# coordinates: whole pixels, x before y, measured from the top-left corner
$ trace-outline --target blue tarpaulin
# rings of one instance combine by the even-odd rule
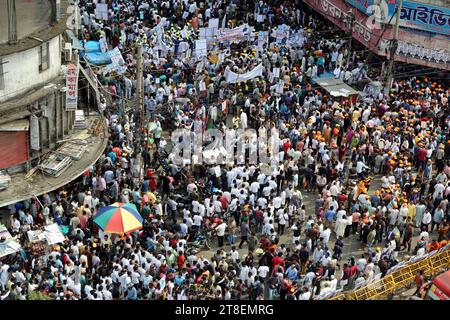
[[[80,58],[82,58],[84,57],[86,53],[90,53],[101,52],[101,50],[100,43],[97,41],[88,41],[85,43],[82,41],[80,41],[80,45],[82,46],[83,50],[80,51]]]
[[[108,52],[90,52],[85,54],[86,61],[91,64],[98,65],[105,65],[110,64],[112,63],[110,55]]]
[[[101,47],[99,42],[97,41],[88,41],[83,45],[83,41],[80,41],[80,42],[84,49],[83,51],[80,51],[80,56],[81,58],[85,57],[86,61],[91,64],[98,65],[105,65],[110,64],[112,63],[110,55],[108,52],[101,52]]]
[[[87,41],[85,47],[85,52],[101,52],[101,47],[99,42],[97,41]]]

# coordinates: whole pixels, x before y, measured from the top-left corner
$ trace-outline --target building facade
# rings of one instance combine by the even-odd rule
[[[448,0],[423,0],[417,1],[403,0],[400,12],[399,28],[396,53],[394,59],[397,61],[450,71],[450,9]],[[393,39],[396,20],[396,13],[400,4],[400,0],[304,0],[304,2],[338,27],[347,32],[352,32],[353,38],[380,56],[388,57]]]
[[[65,65],[64,47],[67,15],[66,11],[68,4],[65,0],[6,0],[0,2],[0,150],[4,156],[0,157],[0,169],[13,173],[30,169],[41,155],[55,148],[57,141],[63,140],[71,131],[74,120],[74,111],[65,111],[64,72]]]
[[[78,62],[78,51],[73,49],[72,44],[77,44],[78,40],[73,33],[73,24],[77,17],[75,1],[67,0],[1,0],[0,5],[0,153],[0,170],[5,171],[10,175],[10,183],[5,190],[0,191],[0,218],[9,216],[10,211],[7,206],[12,206],[17,202],[47,193],[66,185],[80,176],[99,159],[105,148],[108,140],[108,133],[104,117],[96,110],[100,94],[98,85]]]

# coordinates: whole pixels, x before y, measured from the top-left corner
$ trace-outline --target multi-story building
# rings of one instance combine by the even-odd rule
[[[76,56],[66,52],[66,30],[72,7],[67,0],[1,0],[0,5],[0,153],[0,169],[8,172],[12,178],[12,187],[0,192],[0,207],[13,202],[57,188],[78,176],[99,157],[106,143],[90,142],[92,151],[75,164],[61,177],[57,178],[40,175],[29,184],[27,192],[20,190],[20,184],[25,189],[24,176],[29,170],[35,167],[44,156],[59,147],[60,142],[74,137],[75,110],[66,110],[66,82],[65,75],[66,65],[71,62],[77,65],[77,61],[68,61]]]
[[[56,1],[40,0],[35,1],[21,0],[7,0],[0,2],[0,149],[3,155],[0,159],[0,169],[6,169],[10,172],[22,171],[30,168],[34,159],[38,158],[44,152],[55,147],[56,142],[63,139],[70,132],[74,118],[74,111],[65,111],[65,93],[62,89],[65,83],[62,68],[62,44],[64,44],[63,34],[66,29],[66,14],[61,14],[61,9],[66,9],[65,0],[57,12]]]

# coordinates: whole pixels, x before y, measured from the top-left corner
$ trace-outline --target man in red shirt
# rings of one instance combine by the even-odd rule
[[[289,139],[285,139],[285,140],[283,144],[283,149],[285,153],[286,151],[286,154],[291,147],[291,144]]]
[[[341,286],[343,287],[347,285],[350,277],[351,269],[349,265],[345,263],[343,267],[343,275],[341,279]]]
[[[357,266],[354,264],[353,263],[350,267],[349,274],[349,286],[351,289],[357,276],[358,270]]]
[[[221,206],[222,210],[226,210],[228,206],[229,202],[230,203],[225,195],[222,195],[220,198]]]
[[[419,292],[424,283],[424,279],[423,275],[424,271],[422,270],[416,272],[416,276],[414,280],[416,284],[416,290],[414,294],[412,295],[417,295]]]
[[[425,166],[427,157],[427,151],[426,149],[421,147],[418,151],[417,153],[418,167],[419,170],[423,170]]]
[[[87,226],[88,219],[86,211],[83,211],[83,213],[81,217],[80,218],[80,225],[82,230],[84,230],[88,227]]]
[[[184,265],[186,259],[182,251],[179,251],[179,254],[177,260],[177,264],[180,271]]]
[[[279,252],[278,255],[273,258],[272,259],[272,269],[274,269],[279,265],[283,266],[284,265],[284,261],[282,257],[282,252]]]
[[[266,235],[264,235],[261,237],[260,244],[261,248],[263,248],[265,250],[270,247],[271,243],[269,239],[268,239]]]

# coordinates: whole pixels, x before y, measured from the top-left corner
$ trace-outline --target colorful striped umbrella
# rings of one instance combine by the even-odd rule
[[[131,232],[142,228],[143,217],[139,214],[135,205],[131,203],[115,203],[111,205],[101,208],[98,212],[94,217],[94,221],[104,232],[109,233],[122,234],[126,234]]]

